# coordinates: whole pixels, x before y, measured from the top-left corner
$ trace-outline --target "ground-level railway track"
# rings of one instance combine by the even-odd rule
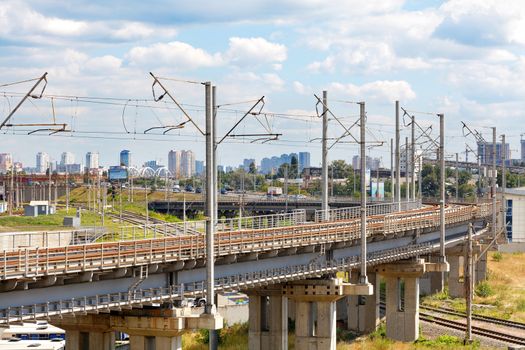
[[[525,338],[497,331],[493,329],[488,329],[476,326],[472,326],[472,334],[478,335],[512,344],[525,345]],[[464,323],[425,313],[420,313],[419,315],[421,320],[465,332],[466,330],[466,326]]]
[[[473,314],[472,317],[473,320],[488,322],[508,327],[516,328],[525,330],[525,323],[516,322],[508,320],[481,315]],[[431,307],[423,305],[420,305],[420,309],[429,310],[427,311],[437,312],[450,315],[462,317],[466,317],[466,314],[463,312],[459,312],[455,310],[447,308],[439,308]]]
[[[477,326],[472,326],[472,334],[482,336],[507,343],[522,345],[525,345],[525,337],[510,334]],[[419,312],[419,319],[423,321],[464,332],[466,332],[466,324],[462,322],[446,318],[423,312]],[[500,325],[513,328],[525,329],[525,324],[496,318],[478,315],[473,315],[472,319],[476,321],[482,321],[488,323]],[[466,314],[445,308],[437,308],[420,305],[420,309],[442,314],[446,315],[459,316],[466,319]],[[384,301],[380,301],[380,308],[384,311],[386,307]],[[383,299],[385,294],[380,294]]]

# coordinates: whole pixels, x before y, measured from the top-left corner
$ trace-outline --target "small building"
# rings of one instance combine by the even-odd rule
[[[49,201],[31,201],[29,204],[24,207],[24,216],[28,216],[35,217],[41,215],[45,215],[54,214],[55,212],[55,208],[49,204]]]
[[[509,242],[521,243],[525,243],[525,188],[510,189],[507,187],[505,196],[506,198],[506,213],[504,213],[506,228],[506,232]],[[501,192],[499,192],[497,196],[501,196]]]

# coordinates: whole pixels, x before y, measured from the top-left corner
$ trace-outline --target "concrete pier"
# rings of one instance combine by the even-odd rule
[[[379,324],[380,320],[379,308],[380,304],[380,276],[374,272],[368,272],[368,277],[369,281],[373,286],[373,295],[363,296],[354,295],[346,298],[347,308],[347,329],[363,333],[369,333],[375,331]],[[357,283],[359,277],[356,270],[351,276],[350,283]]]
[[[261,295],[253,291],[249,295],[249,349],[259,350],[263,349],[282,350],[288,349],[288,299],[279,294],[280,290],[271,292],[267,291],[262,291]]]

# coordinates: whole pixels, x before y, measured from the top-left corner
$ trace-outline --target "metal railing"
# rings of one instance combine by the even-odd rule
[[[53,301],[30,305],[19,306],[0,309],[0,324],[7,324],[29,320],[33,320],[69,314],[85,314],[91,312],[109,311],[123,307],[138,306],[148,304],[165,302],[176,303],[187,297],[204,295],[205,280],[187,284],[173,285],[166,287],[138,289],[132,293],[124,292],[112,293]],[[315,277],[339,271],[346,271],[359,265],[359,256],[352,257],[326,261],[317,261],[306,264],[265,270],[242,274],[237,274],[216,279],[216,290],[242,290],[268,284],[278,283]],[[430,243],[409,245],[405,247],[386,250],[368,254],[367,261],[370,266],[430,253],[434,249]]]
[[[103,233],[97,237],[93,237],[92,242],[112,242],[136,240],[171,236],[186,235],[194,235],[203,234],[205,229],[205,222],[203,219],[198,221],[186,221],[182,223],[158,223],[138,225],[132,225],[122,226],[112,231]]]
[[[129,241],[107,242],[51,248],[30,248],[0,252],[3,258],[0,263],[0,277],[5,279],[30,278],[52,274],[63,274],[87,271],[95,271],[157,263],[162,263],[205,258],[205,235],[180,235],[172,237],[153,238]],[[301,225],[218,232],[215,239],[216,257],[234,254],[260,252],[320,244],[352,241],[360,237],[360,221],[353,220],[317,223],[306,223]],[[439,211],[434,206],[411,212],[390,214],[383,216],[370,217],[367,222],[367,236],[383,235],[415,229],[434,228],[439,227]],[[474,206],[446,207],[446,224],[469,221],[477,215],[479,210]]]
[[[315,210],[315,222],[336,221],[360,218],[360,206],[355,206],[353,207],[340,208],[324,210]],[[367,215],[373,216],[374,215],[382,215],[400,211],[412,210],[421,208],[421,200],[416,201],[393,203],[394,202],[367,205]]]
[[[274,228],[304,224],[306,221],[306,210],[295,210],[288,213],[284,213],[267,215],[219,219],[217,223],[216,230],[218,232],[226,232],[240,230],[249,230]]]

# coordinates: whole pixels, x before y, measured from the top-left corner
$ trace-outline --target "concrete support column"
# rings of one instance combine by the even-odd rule
[[[278,350],[283,350],[288,349],[288,302],[287,298],[280,295],[273,295],[267,296],[266,295],[249,295],[249,349],[261,350],[265,349]]]
[[[130,334],[129,339],[130,350],[146,350],[146,337],[142,335],[131,335]]]
[[[180,336],[156,336],[155,339],[155,350],[181,350],[182,348],[182,337]]]
[[[115,332],[89,332],[89,350],[115,350]]]
[[[385,278],[386,286],[386,334],[388,338],[405,342],[411,342],[417,340],[419,336],[419,277],[408,277],[400,278],[393,276],[388,276]]]
[[[347,326],[349,330],[353,330],[358,332],[369,333],[375,331],[375,330],[379,324],[380,318],[379,310],[380,302],[380,280],[379,275],[374,272],[368,272],[368,276],[369,282],[373,285],[374,295],[362,296],[353,295],[346,298],[347,308]],[[351,282],[354,283],[358,281],[358,277],[357,274],[351,274]]]
[[[336,350],[336,302],[335,301],[319,301],[315,302],[303,301],[296,301],[296,331],[295,348],[303,350]]]
[[[420,280],[420,295],[425,296],[434,294],[443,291],[443,277],[442,279],[443,272],[427,272]]]
[[[82,350],[82,348],[80,342],[80,331],[78,330],[66,330],[66,335],[65,333],[66,339],[66,349],[69,350]]]
[[[476,262],[475,267],[475,283],[477,284],[481,282],[486,280],[487,274],[487,255],[486,253],[481,256],[481,258]]]
[[[462,266],[462,256],[458,255],[451,255],[446,258],[450,265],[450,269],[448,279],[449,295],[453,298],[461,298],[465,296],[465,291],[463,282],[460,282],[460,273]]]

